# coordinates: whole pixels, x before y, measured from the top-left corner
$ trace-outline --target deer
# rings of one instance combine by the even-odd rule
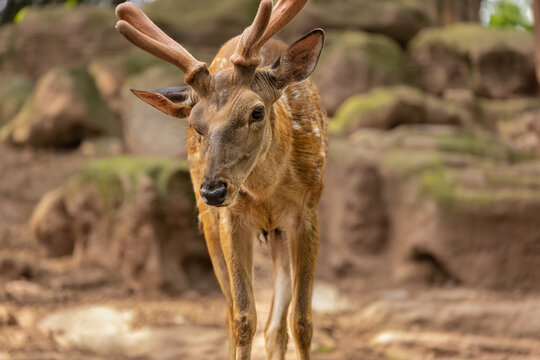
[[[262,239],[268,244],[273,266],[273,294],[269,316],[264,329],[265,345],[268,359],[285,359],[290,329],[298,359],[309,360],[313,328],[311,303],[319,237],[317,206],[323,189],[323,176],[327,153],[326,111],[321,107],[319,92],[310,77],[314,71],[324,44],[324,31],[315,29],[289,46],[273,37],[303,9],[308,0],[279,0],[274,8],[272,0],[262,0],[252,24],[222,46],[209,67],[196,59],[183,47],[167,35],[131,2],[122,3],[116,9],[118,20],[115,28],[133,44],[155,56],[178,67],[183,73],[186,86],[172,87],[149,91],[131,90],[138,98],[166,114],[176,118],[187,118],[187,159],[202,229],[215,274],[226,301],[230,360],[250,360],[257,319],[253,283],[253,250],[256,239]]]

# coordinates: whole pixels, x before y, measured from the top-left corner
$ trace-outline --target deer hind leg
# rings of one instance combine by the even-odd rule
[[[202,210],[200,213],[202,214],[201,218],[203,226],[203,230],[205,237],[207,246],[215,274],[219,284],[225,296],[228,305],[227,318],[227,323],[229,343],[229,360],[235,360],[236,354],[235,340],[231,321],[233,310],[233,304],[231,290],[231,286],[226,262],[220,242],[219,231],[219,224],[217,218],[217,214],[215,214],[210,210]]]
[[[292,234],[290,243],[293,278],[293,285],[292,306],[290,316],[291,330],[296,346],[297,356],[298,360],[309,360],[312,334],[313,333],[311,303],[312,298],[314,275],[318,249],[319,231],[316,210],[311,210],[302,216],[298,227]]]
[[[233,218],[226,210],[221,212],[220,221],[220,241],[226,263],[230,281],[230,289],[232,297],[232,314],[229,319],[235,343],[235,352],[236,360],[249,360],[251,357],[251,350],[253,337],[255,333],[257,320],[253,291],[253,246],[254,232],[243,225],[241,219]]]
[[[287,316],[292,290],[289,248],[284,235],[280,230],[274,230],[268,234],[268,241],[273,262],[274,272],[274,293],[270,312],[265,329],[265,338],[266,348],[269,360],[284,360],[288,342],[287,323]]]

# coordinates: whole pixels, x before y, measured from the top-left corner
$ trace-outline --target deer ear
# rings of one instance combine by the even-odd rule
[[[194,93],[191,87],[187,86],[181,87],[171,87],[159,89],[152,91],[143,91],[131,89],[132,92],[140,99],[166,114],[178,118],[184,118],[189,116],[192,108],[195,104],[194,97]]]
[[[281,55],[269,71],[276,87],[282,89],[292,83],[303,81],[309,77],[315,69],[324,43],[324,33],[322,29],[315,29],[293,44]]]

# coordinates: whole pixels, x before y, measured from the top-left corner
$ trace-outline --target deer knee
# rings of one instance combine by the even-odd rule
[[[256,327],[256,312],[244,312],[234,315],[233,328],[237,345],[242,346],[248,345],[251,343],[255,333]]]

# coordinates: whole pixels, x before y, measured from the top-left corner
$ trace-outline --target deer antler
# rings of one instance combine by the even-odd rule
[[[307,0],[280,0],[272,11],[272,0],[262,0],[256,16],[252,25],[245,29],[235,51],[230,60],[235,66],[246,67],[258,66],[261,62],[260,51],[266,42],[280,31],[297,15],[307,2]]]
[[[176,66],[184,73],[186,83],[198,88],[195,89],[203,92],[209,75],[206,64],[197,60],[182,46],[167,35],[152,22],[137,6],[130,2],[126,2],[117,6],[116,10],[116,14],[119,20],[116,25],[116,29],[130,41],[131,43],[155,56]]]

